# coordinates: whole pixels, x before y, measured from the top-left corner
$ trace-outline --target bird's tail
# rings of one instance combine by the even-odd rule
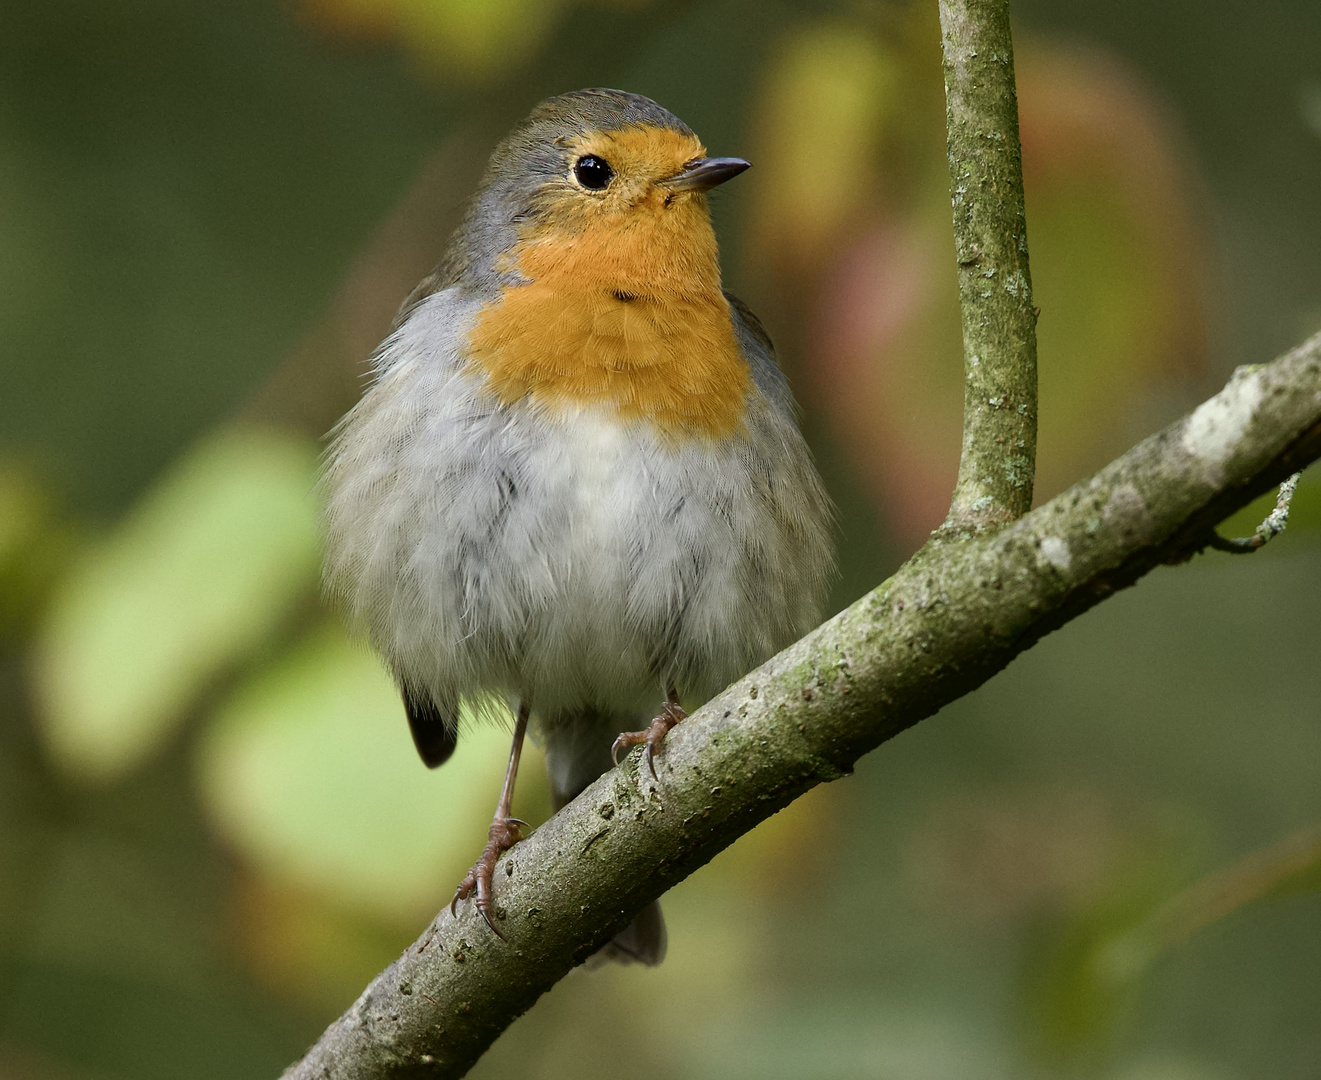
[[[553,807],[557,812],[612,766],[611,747],[618,733],[643,726],[635,718],[591,709],[547,723],[544,730]],[[665,958],[667,934],[659,903],[653,901],[623,930],[597,952],[587,963],[591,967],[607,961],[629,964],[657,965]]]
[[[667,946],[667,931],[658,901],[653,901],[622,931],[590,958],[588,964],[593,966],[605,962],[628,964],[638,963],[647,966],[656,966],[664,959]]]

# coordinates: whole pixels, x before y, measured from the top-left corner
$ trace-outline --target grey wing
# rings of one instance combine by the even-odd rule
[[[787,379],[776,361],[774,344],[761,321],[747,305],[732,293],[725,291],[724,295],[731,307],[736,338],[749,364],[755,385],[782,414],[792,419],[796,417],[797,409]]]
[[[460,698],[481,681],[467,627],[474,595],[485,596],[467,553],[481,542],[503,511],[502,462],[511,455],[499,444],[500,421],[489,403],[478,400],[471,379],[463,374],[456,347],[466,329],[472,303],[449,289],[423,300],[377,354],[375,383],[338,427],[326,461],[323,483],[327,498],[325,576],[328,589],[343,599],[352,618],[384,655],[399,682],[417,749],[425,762],[434,767],[449,757],[455,747]]]
[[[797,425],[798,409],[787,380],[775,359],[773,342],[759,319],[741,300],[726,291],[738,340],[750,366],[754,384],[771,407],[751,424],[753,442],[762,452],[753,455],[749,464],[753,483],[776,526],[775,534],[781,542],[776,553],[774,576],[786,583],[784,622],[789,631],[782,632],[778,645],[786,644],[815,625],[835,568],[833,548],[834,509],[812,461],[812,455]]]

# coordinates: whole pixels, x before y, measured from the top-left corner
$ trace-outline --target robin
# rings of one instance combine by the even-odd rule
[[[817,625],[833,562],[830,506],[795,420],[795,405],[762,324],[743,303],[724,291],[706,193],[750,167],[740,158],[712,157],[685,123],[645,96],[590,88],[545,100],[501,142],[438,268],[409,295],[374,360],[374,382],[336,430],[328,457],[326,578],[393,671],[419,755],[430,768],[444,763],[456,748],[461,701],[476,715],[516,715],[508,768],[484,852],[457,890],[451,907],[470,896],[494,933],[492,879],[497,862],[526,825],[509,815],[521,747],[529,727],[545,748],[554,806],[566,805],[629,748],[642,744],[650,772],[667,731],[686,716],[680,702],[706,699]],[[654,904],[604,950],[610,958],[654,964],[665,954],[665,927]]]

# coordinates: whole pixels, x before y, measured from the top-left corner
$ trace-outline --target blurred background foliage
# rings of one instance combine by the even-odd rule
[[[495,140],[540,97],[584,85],[620,85],[655,97],[690,122],[715,152],[746,154],[758,167],[715,197],[728,283],[760,312],[778,343],[843,522],[838,608],[880,581],[941,520],[958,461],[960,357],[935,3],[714,0],[240,0],[220,6],[173,0],[11,2],[0,20],[0,1079],[275,1076],[418,931],[480,848],[506,750],[503,731],[473,727],[452,764],[433,775],[416,762],[396,697],[377,662],[318,602],[315,474],[321,436],[357,395],[366,359],[401,298],[436,258]],[[906,1080],[1071,1076],[1140,1080],[1313,1079],[1321,1050],[1321,481],[1305,475],[1289,532],[1249,560],[1212,555],[1163,571],[1047,640],[989,684],[772,819],[666,898],[671,954],[660,970],[575,973],[514,1026],[473,1073],[482,1077],[891,1077]],[[1321,9],[1308,0],[1253,5],[1022,0],[1016,4],[1021,122],[1042,358],[1039,496],[1047,498],[1213,391],[1236,364],[1261,361],[1321,326]],[[514,810],[535,823],[550,811],[535,753]],[[1243,536],[1265,515],[1267,499],[1224,527]]]

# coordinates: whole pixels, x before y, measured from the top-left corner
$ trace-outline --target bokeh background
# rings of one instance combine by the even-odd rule
[[[0,7],[0,1079],[156,1080],[276,1076],[423,927],[480,848],[506,751],[503,731],[474,730],[449,766],[429,774],[414,757],[400,707],[376,661],[319,603],[315,470],[323,434],[359,392],[364,362],[400,299],[434,262],[494,141],[540,97],[588,84],[650,94],[689,121],[715,153],[747,155],[757,167],[713,198],[729,285],[759,311],[779,344],[842,522],[837,609],[880,582],[942,517],[957,463],[961,367],[935,1],[611,0],[6,0]],[[1304,476],[1289,532],[1251,559],[1212,554],[1161,571],[1040,644],[1001,675],[768,822],[666,898],[671,954],[661,969],[574,973],[513,1026],[472,1075],[502,1077],[1238,1080],[1315,1080],[1321,1060],[1321,479]],[[1261,362],[1321,327],[1321,7],[1312,0],[1020,0],[1015,6],[1029,233],[1041,330],[1040,498],[1054,494],[1215,390],[1236,364]],[[535,753],[514,810],[535,823],[549,812]],[[1225,527],[1240,536],[1265,515],[1260,504]]]

